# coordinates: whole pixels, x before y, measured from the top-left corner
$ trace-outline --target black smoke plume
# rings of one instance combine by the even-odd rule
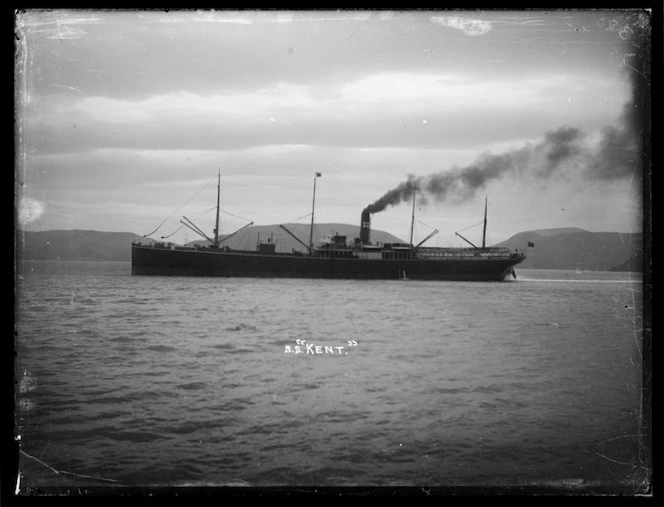
[[[590,180],[602,180],[607,181],[629,178],[640,181],[643,169],[644,140],[648,139],[649,125],[647,115],[650,102],[648,77],[649,71],[646,55],[649,39],[645,24],[640,20],[643,25],[640,31],[635,29],[630,49],[634,51],[626,53],[623,62],[626,75],[631,87],[630,100],[625,104],[617,124],[608,126],[601,130],[599,143],[592,143],[590,137],[580,129],[566,126],[547,132],[540,141],[500,154],[485,153],[479,156],[474,163],[462,168],[457,167],[425,176],[408,175],[406,180],[387,192],[366,208],[373,214],[400,203],[412,200],[413,192],[417,190],[420,203],[425,204],[430,197],[440,202],[450,198],[461,200],[470,199],[490,182],[507,175],[519,177],[526,176],[544,180],[566,171],[574,172]]]
[[[417,191],[421,200],[431,198],[442,201],[450,197],[461,200],[473,197],[476,191],[485,187],[490,181],[498,179],[509,173],[518,175],[532,174],[539,178],[548,178],[566,165],[577,162],[584,156],[586,150],[584,146],[585,134],[576,128],[563,127],[557,130],[548,132],[540,143],[526,145],[520,148],[499,154],[483,153],[471,165],[461,168],[455,167],[450,170],[419,177],[410,174],[406,180],[367,207],[371,213],[378,213],[386,208],[412,199],[413,192]]]

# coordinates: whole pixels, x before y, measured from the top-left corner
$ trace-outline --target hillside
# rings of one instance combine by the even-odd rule
[[[623,263],[610,269],[610,271],[623,272],[643,272],[643,257],[642,253],[637,253],[628,259]]]
[[[87,230],[54,230],[37,232],[17,231],[17,253],[20,258],[44,260],[88,260],[111,261],[131,261],[131,242],[139,240],[145,244],[155,240],[131,233],[121,232],[103,232]],[[258,240],[266,242],[271,235],[277,246],[277,252],[289,252],[294,249],[304,251],[304,247],[277,225],[270,226],[252,226],[233,236],[222,244],[233,249],[255,249]],[[322,236],[337,233],[347,236],[349,242],[359,235],[359,226],[340,224],[319,224],[314,227],[314,243]],[[302,241],[308,243],[310,226],[305,224],[292,224],[287,228]],[[372,232],[372,241],[387,242],[400,242],[401,240],[383,231],[376,230]],[[208,241],[202,240],[195,243],[204,244]]]
[[[581,229],[566,228],[528,231],[520,233],[497,245],[513,249],[526,250],[527,258],[519,267],[537,269],[576,269],[589,270],[640,271],[642,267],[642,235],[637,233],[591,232]],[[18,255],[25,259],[64,260],[131,261],[131,241],[139,240],[144,243],[151,243],[152,239],[125,232],[104,232],[84,230],[56,230],[39,232],[18,232]],[[305,247],[277,225],[264,226],[252,226],[234,235],[222,243],[232,249],[243,249],[254,250],[258,242],[266,242],[270,239],[277,244],[277,252],[306,251]],[[333,223],[315,225],[313,239],[315,244],[321,237],[337,233],[346,236],[349,243],[359,236],[359,226]],[[291,224],[286,227],[306,245],[309,241],[309,224]],[[384,231],[372,230],[372,242],[394,243],[402,240]],[[535,247],[527,247],[528,242],[534,243]],[[203,244],[207,242],[202,240],[194,243]]]
[[[17,231],[16,238],[18,256],[25,259],[54,260],[89,260],[112,261],[131,261],[131,242],[141,237],[135,234],[123,232],[103,232],[88,230],[53,230],[39,232]]]
[[[562,234],[574,233],[579,232],[590,232],[584,229],[570,227],[568,228],[563,228],[541,229],[532,231],[528,231],[536,233],[541,236],[548,237],[556,236]]]
[[[522,232],[497,245],[513,249],[526,249],[527,259],[519,266],[525,269],[570,269],[593,270],[627,270],[627,260],[632,259],[628,266],[630,270],[639,270],[641,266],[637,259],[642,258],[642,233],[591,232],[580,229],[567,230],[563,229],[552,230]],[[528,242],[534,243],[535,247],[527,247]],[[619,268],[624,265],[624,269]]]

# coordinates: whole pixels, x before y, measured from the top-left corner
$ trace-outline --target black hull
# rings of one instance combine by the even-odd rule
[[[427,260],[422,259],[394,260],[323,257],[289,254],[262,254],[247,252],[157,248],[158,247],[132,245],[132,275],[175,276],[296,278],[359,279],[393,279],[438,280],[500,281],[512,274],[513,267],[523,260],[523,256],[515,254],[506,258],[492,258],[472,257],[465,259]]]

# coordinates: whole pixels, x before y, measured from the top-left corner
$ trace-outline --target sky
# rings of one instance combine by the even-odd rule
[[[487,244],[497,243],[523,231],[573,226],[593,231],[641,232],[645,98],[649,93],[648,14],[640,11],[204,11],[27,10],[16,15],[15,102],[17,151],[15,177],[18,227],[25,230],[83,229],[128,232],[181,242],[201,239],[179,222],[185,216],[211,235],[220,174],[221,233],[230,233],[252,221],[258,225],[310,222],[315,184],[315,222],[359,224],[362,210],[372,205],[372,226],[408,241],[415,191],[415,241],[439,230],[428,246],[464,246],[455,231],[474,241],[481,238],[485,201],[488,205]]]

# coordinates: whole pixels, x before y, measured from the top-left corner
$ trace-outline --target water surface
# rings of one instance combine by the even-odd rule
[[[619,491],[637,491],[648,472],[639,446],[641,394],[641,282],[638,274],[518,269],[518,279],[501,282],[370,281],[163,277],[131,277],[129,263],[28,261],[22,262],[17,301],[17,430],[21,438],[21,486],[25,491],[64,482],[89,485],[103,483],[88,477],[105,478],[125,486],[230,485],[271,486],[491,486],[549,484],[607,485]],[[65,478],[52,469],[70,472]]]

